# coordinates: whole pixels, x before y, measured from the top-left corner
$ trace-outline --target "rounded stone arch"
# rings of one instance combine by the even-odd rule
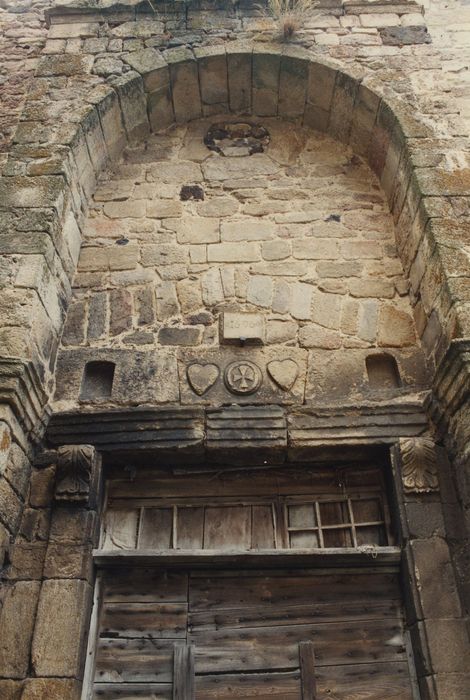
[[[273,45],[254,47],[234,42],[228,45],[195,49],[177,48],[166,51],[164,57],[152,47],[127,55],[130,71],[105,83],[97,83],[87,57],[71,55],[45,56],[38,65],[37,78],[44,84],[63,76],[69,78],[63,97],[72,105],[64,122],[51,118],[51,108],[44,117],[27,108],[16,134],[15,145],[0,192],[4,205],[37,218],[39,209],[48,212],[48,221],[32,225],[48,229],[50,257],[57,276],[46,291],[55,311],[43,320],[37,343],[29,343],[33,328],[27,330],[9,354],[48,366],[48,356],[32,352],[33,346],[45,345],[43,338],[49,329],[48,350],[57,345],[70,296],[70,284],[78,259],[81,238],[80,225],[99,176],[108,163],[117,159],[126,145],[139,142],[152,132],[215,113],[278,116],[304,124],[346,144],[369,163],[387,197],[395,222],[398,248],[415,302],[416,326],[431,363],[441,360],[452,339],[468,336],[469,315],[463,287],[458,282],[455,261],[463,262],[465,233],[457,218],[451,218],[447,197],[465,192],[466,182],[459,171],[445,174],[427,165],[434,163],[440,148],[429,127],[417,120],[403,103],[385,97],[386,86],[378,85],[373,77],[346,70],[303,49]],[[48,142],[37,149],[36,142]]]

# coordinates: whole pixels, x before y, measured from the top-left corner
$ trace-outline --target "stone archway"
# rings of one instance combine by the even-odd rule
[[[17,135],[14,151],[0,187],[8,230],[4,243],[5,255],[20,255],[16,287],[4,293],[14,331],[4,335],[5,358],[3,380],[6,421],[12,426],[17,441],[28,447],[23,434],[40,423],[48,393],[53,383],[53,361],[70,297],[70,284],[79,255],[82,220],[99,174],[107,162],[119,156],[125,144],[143,140],[152,130],[222,111],[298,119],[342,142],[367,159],[386,192],[397,227],[399,250],[415,296],[417,324],[431,360],[441,360],[453,338],[452,352],[463,359],[451,366],[458,367],[460,388],[468,370],[463,351],[468,331],[464,291],[454,279],[454,257],[464,258],[465,231],[449,214],[447,197],[466,193],[465,171],[451,175],[420,164],[432,162],[434,144],[432,134],[399,105],[390,103],[358,76],[352,76],[332,64],[318,62],[307,52],[267,48],[261,51],[232,45],[229,49],[167,51],[166,60],[150,48],[128,59],[133,71],[105,85],[90,75],[87,60],[75,55],[44,58],[38,70],[37,92],[47,87],[58,102],[27,107]],[[67,105],[73,105],[69,120],[58,122],[58,114]],[[439,387],[447,387],[444,362]],[[428,160],[423,157],[421,146],[425,147]],[[443,409],[451,402],[444,396]]]

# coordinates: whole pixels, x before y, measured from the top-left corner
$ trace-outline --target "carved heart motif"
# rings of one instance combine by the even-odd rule
[[[279,387],[285,391],[289,391],[293,386],[297,378],[299,371],[297,363],[291,359],[272,361],[268,363],[267,368],[268,373],[273,380]]]
[[[204,364],[192,363],[187,369],[187,379],[191,387],[197,395],[201,396],[207,392],[215,383],[219,375],[219,368],[214,364]]]

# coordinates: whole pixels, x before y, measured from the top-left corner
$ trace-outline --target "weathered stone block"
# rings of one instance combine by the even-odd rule
[[[307,102],[312,105],[322,110],[327,114],[330,112],[337,72],[336,70],[328,66],[318,63],[309,63],[308,70]]]
[[[208,262],[253,262],[261,259],[259,245],[255,243],[247,243],[242,246],[238,243],[230,243],[224,242],[224,243],[208,245]]]
[[[158,131],[167,127],[174,123],[175,117],[173,109],[173,104],[171,96],[171,89],[169,85],[153,91],[149,94],[147,99],[148,103],[149,120],[152,131]]]
[[[239,221],[229,221],[221,223],[221,241],[245,241],[266,240],[274,237],[276,229],[275,225],[270,222],[244,219]]]
[[[64,178],[56,175],[57,176],[15,177],[6,177],[0,178],[0,201],[3,207],[11,207],[16,208],[20,207],[31,208],[54,208],[60,217],[64,212],[67,196],[66,184]]]
[[[396,347],[406,347],[414,344],[416,339],[413,318],[409,313],[390,305],[386,305],[381,308],[379,314],[378,340],[379,346]]]
[[[46,679],[40,678],[26,680],[23,691],[21,696],[21,700],[79,700],[81,693],[80,681],[72,680],[54,679],[50,678]]]
[[[147,113],[147,106],[142,77],[137,73],[132,71],[122,76],[110,80],[111,84],[118,94],[122,117],[127,136],[129,141],[138,141],[146,137],[150,133],[150,128]]]
[[[353,110],[359,87],[359,83],[353,78],[344,74],[338,73],[336,79],[334,91],[331,104],[330,120],[328,126],[328,132],[335,138],[344,143],[348,143],[351,131]]]
[[[411,541],[410,545],[414,560],[414,568],[416,585],[419,591],[422,610],[425,618],[458,618],[461,614],[459,597],[456,587],[456,583],[448,546],[443,538],[434,537],[426,540],[417,540]]]
[[[192,119],[202,116],[202,108],[197,64],[194,55],[190,50],[182,48],[168,50],[164,52],[164,56],[169,65],[174,110],[177,123],[183,123]]]
[[[253,77],[252,108],[254,113],[260,116],[272,116],[277,114],[278,108],[279,83],[280,65],[280,54],[275,52],[265,53],[259,53],[255,50],[252,57],[253,63]]]
[[[155,91],[169,86],[170,80],[168,64],[160,53],[152,47],[130,53],[125,56],[125,61],[138,73],[142,76],[144,87],[146,92],[151,93]]]
[[[226,48],[227,52],[228,79],[229,95],[229,104],[231,112],[250,112],[251,108],[252,84],[252,51],[251,47],[245,47],[229,43]]]
[[[93,56],[87,55],[67,54],[61,55],[52,55],[41,57],[35,73],[38,77],[59,76],[72,76],[90,73],[94,61]]]
[[[306,60],[290,56],[283,55],[281,58],[280,68],[279,89],[279,102],[278,109],[279,115],[290,118],[304,115],[307,86],[308,72],[308,64]]]
[[[89,99],[94,103],[99,114],[104,137],[108,153],[111,159],[116,159],[121,153],[126,143],[127,139],[126,133],[124,129],[118,97],[115,91],[109,86],[98,86]]]
[[[48,580],[43,583],[40,594],[36,624],[32,648],[32,662],[34,670],[37,676],[74,677],[80,677],[84,656],[83,644],[88,623],[89,612],[92,598],[92,589],[85,581],[77,580]]]
[[[0,625],[2,632],[0,639],[0,676],[20,679],[28,676],[30,653],[30,648],[34,625],[36,609],[40,587],[40,583],[36,581],[19,581],[7,588],[0,614]]]
[[[419,44],[426,44],[431,43],[432,39],[426,27],[422,26],[411,27],[393,26],[380,28],[380,33],[383,44],[387,46],[401,46]]]
[[[198,63],[199,79],[201,96],[203,104],[212,105],[228,104],[228,86],[227,61],[225,51],[221,51],[219,46],[210,47],[196,48],[194,52]]]
[[[0,697],[4,700],[21,700],[23,687],[22,683],[18,681],[8,680],[0,680]]]
[[[244,343],[255,344],[263,344],[264,340],[264,317],[258,314],[250,313],[244,313],[224,312],[221,317],[221,342],[229,344],[240,344],[242,338]]]
[[[195,327],[189,326],[187,327],[166,327],[161,328],[158,334],[158,342],[162,345],[191,346],[200,344],[202,333],[202,329]]]

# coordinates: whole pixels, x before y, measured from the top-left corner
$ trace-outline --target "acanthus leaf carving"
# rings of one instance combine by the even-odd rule
[[[96,469],[97,455],[95,448],[90,445],[66,445],[58,448],[57,453],[57,469],[55,493],[55,498],[60,501],[85,502],[89,500]]]
[[[400,449],[402,461],[402,479],[405,492],[424,493],[434,492],[439,490],[438,472],[438,465],[434,440],[429,437],[417,437],[415,438],[404,438],[400,440]]]

